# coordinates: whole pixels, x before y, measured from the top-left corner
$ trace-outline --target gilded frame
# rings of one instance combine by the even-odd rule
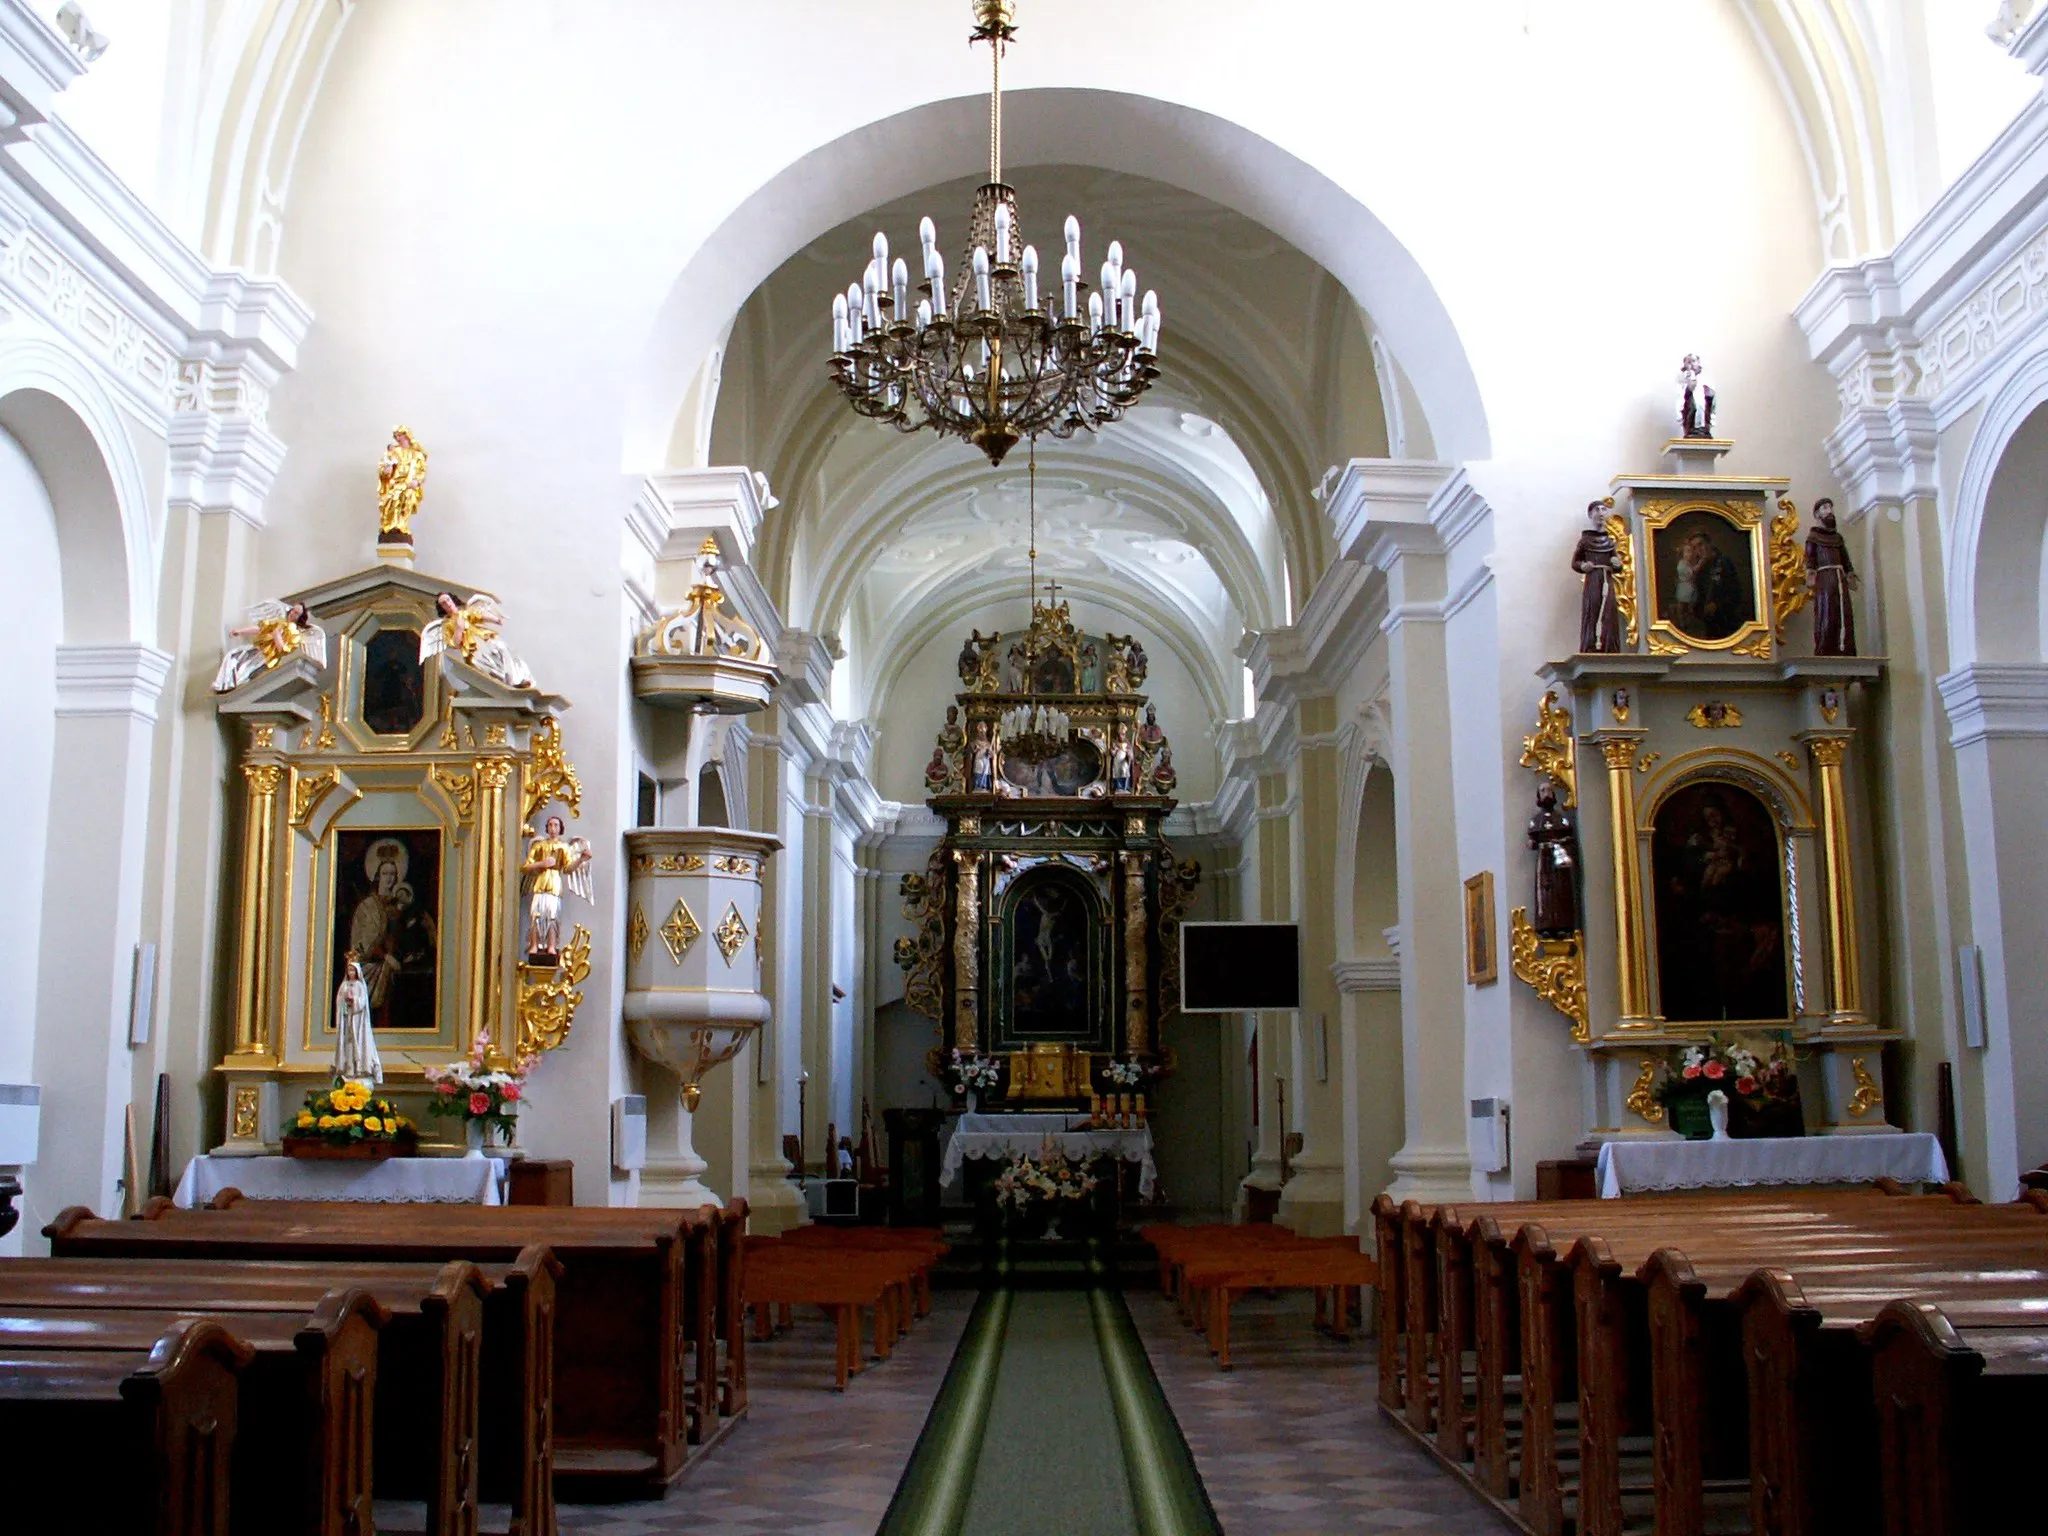
[[[1762,503],[1695,497],[1650,501],[1641,508],[1639,518],[1643,533],[1640,567],[1643,596],[1643,632],[1650,650],[1656,654],[1721,653],[1769,659],[1773,652],[1773,594],[1771,589],[1766,509]],[[1749,547],[1749,580],[1752,618],[1730,635],[1714,641],[1691,636],[1662,615],[1665,607],[1656,548],[1657,535],[1690,513],[1707,513],[1727,522],[1745,536]]]
[[[1498,981],[1499,954],[1494,901],[1494,878],[1491,871],[1483,871],[1464,880],[1465,964],[1467,985],[1490,985]]]
[[[419,724],[405,735],[383,735],[370,730],[362,719],[360,694],[366,645],[371,637],[388,627],[421,632],[434,616],[431,607],[391,593],[358,612],[335,636],[337,654],[333,661],[336,682],[333,703],[334,725],[350,752],[368,755],[399,755],[427,750],[435,732],[445,733],[450,721],[450,697],[447,683],[439,666],[422,663],[422,714]]]

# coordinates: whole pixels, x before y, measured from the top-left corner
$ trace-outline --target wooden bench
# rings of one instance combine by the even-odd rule
[[[701,1264],[715,1261],[709,1215],[674,1210],[534,1207],[475,1207],[242,1202],[215,1211],[146,1210],[152,1220],[103,1222],[82,1211],[65,1212],[46,1231],[58,1256],[183,1257],[257,1259],[511,1262],[530,1244],[546,1244],[563,1265],[555,1297],[553,1391],[540,1405],[550,1414],[558,1497],[566,1480],[571,1491],[657,1495],[687,1461],[689,1355],[711,1334],[713,1285],[698,1284],[695,1317],[685,1287],[686,1254],[695,1251]],[[707,1391],[715,1415],[715,1366]]]
[[[216,1321],[166,1321],[161,1333],[146,1351],[0,1351],[0,1445],[6,1445],[10,1467],[5,1495],[9,1514],[28,1531],[108,1531],[150,1536],[230,1536],[231,1469],[238,1433],[238,1377],[253,1353]]]
[[[366,1293],[353,1287],[331,1290],[311,1311],[245,1312],[222,1324],[251,1354],[237,1381],[237,1430],[231,1462],[230,1531],[245,1536],[284,1530],[312,1536],[351,1536],[374,1529],[372,1411],[377,1362],[377,1334],[388,1314]],[[152,1350],[172,1320],[159,1311],[0,1309],[0,1352],[16,1360],[39,1354],[141,1354]],[[185,1317],[186,1323],[221,1322],[218,1318]]]
[[[872,1337],[878,1359],[887,1359],[905,1323],[903,1297],[907,1295],[911,1269],[904,1261],[885,1254],[836,1253],[823,1248],[785,1247],[776,1239],[749,1239],[745,1300],[754,1310],[756,1339],[766,1339],[770,1332],[769,1309],[818,1305],[834,1323],[836,1343],[834,1390],[844,1390],[850,1377],[865,1368],[859,1317],[863,1309],[873,1313]]]
[[[513,1263],[481,1268],[464,1260],[433,1264],[226,1263],[198,1260],[163,1260],[146,1266],[120,1259],[0,1260],[0,1309],[106,1309],[205,1312],[233,1327],[236,1314],[312,1307],[334,1285],[352,1285],[367,1291],[390,1315],[378,1338],[374,1487],[379,1501],[418,1501],[428,1533],[474,1531],[480,1503],[505,1504],[514,1536],[553,1531],[552,1447],[545,1443],[546,1416],[537,1410],[532,1361],[552,1357],[553,1285],[559,1266],[546,1249],[534,1247]]]

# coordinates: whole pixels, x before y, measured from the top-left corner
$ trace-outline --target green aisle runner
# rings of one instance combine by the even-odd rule
[[[878,1536],[1220,1536],[1220,1529],[1177,1424],[1158,1385],[1121,1297],[1111,1290],[985,1291],[977,1305]]]

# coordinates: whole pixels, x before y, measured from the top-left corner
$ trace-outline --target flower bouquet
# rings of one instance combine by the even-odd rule
[[[425,1078],[433,1093],[427,1111],[438,1118],[462,1120],[470,1149],[483,1150],[495,1132],[501,1145],[509,1146],[516,1129],[516,1105],[522,1100],[526,1073],[524,1064],[510,1072],[488,1067],[489,1037],[479,1034],[466,1060],[443,1067],[425,1069]]]
[[[1148,1079],[1160,1074],[1157,1066],[1134,1056],[1126,1060],[1109,1059],[1102,1070],[1102,1076],[1112,1091],[1129,1091],[1137,1089]]]
[[[953,1091],[956,1096],[965,1096],[965,1110],[972,1114],[978,1107],[978,1094],[985,1091],[992,1092],[1000,1085],[1003,1070],[1000,1058],[971,1054],[956,1048],[952,1051],[947,1070],[953,1081]]]
[[[1099,1181],[1085,1163],[1067,1157],[1049,1140],[1036,1155],[1013,1155],[990,1185],[995,1212],[1011,1235],[1029,1239],[1043,1236],[1054,1221],[1060,1224],[1062,1235],[1070,1238],[1082,1235],[1079,1224],[1085,1225]]]
[[[1712,1133],[1708,1094],[1721,1089],[1730,1101],[1731,1119],[1736,1135],[1802,1134],[1804,1129],[1791,1130],[1787,1122],[1799,1124],[1797,1066],[1789,1042],[1780,1038],[1767,1059],[1760,1059],[1754,1051],[1714,1034],[1704,1043],[1688,1046],[1667,1063],[1652,1095],[1667,1111],[1672,1129],[1693,1139],[1703,1139]]]
[[[284,1152],[291,1157],[322,1159],[380,1159],[396,1155],[411,1155],[417,1148],[417,1132],[413,1122],[398,1113],[390,1100],[373,1095],[369,1083],[338,1080],[328,1091],[311,1093],[282,1139]]]

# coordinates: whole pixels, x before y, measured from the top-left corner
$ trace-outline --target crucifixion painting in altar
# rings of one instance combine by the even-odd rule
[[[936,1073],[953,1052],[997,1058],[1004,1066],[998,1097],[1013,1108],[1081,1107],[1116,1081],[1107,1074],[1112,1061],[1139,1062],[1150,1073],[1172,1067],[1159,1028],[1178,1009],[1173,928],[1190,900],[1199,871],[1176,858],[1162,831],[1174,806],[1171,743],[1142,690],[1150,663],[1136,636],[1080,631],[1052,581],[1027,630],[1015,635],[970,633],[958,654],[962,690],[947,710],[925,773],[930,806],[947,828],[924,873],[905,876],[901,891],[917,933],[897,945],[910,1007],[938,1021],[941,1044],[930,1059]]]

